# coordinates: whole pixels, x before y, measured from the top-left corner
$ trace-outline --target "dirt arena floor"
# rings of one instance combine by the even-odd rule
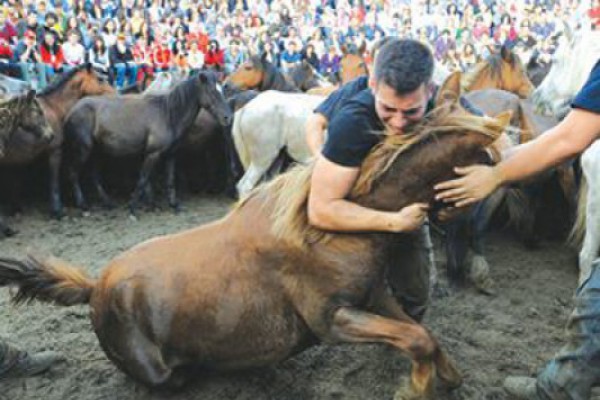
[[[391,399],[401,378],[407,375],[409,364],[406,358],[382,345],[319,346],[272,368],[223,375],[215,374],[199,376],[196,383],[177,393],[153,392],[135,383],[110,363],[104,355],[91,328],[86,307],[61,308],[38,303],[16,307],[9,304],[8,290],[0,289],[0,337],[31,351],[50,349],[63,352],[68,359],[40,377],[0,382],[0,400],[97,400],[101,399],[252,400]],[[502,381],[509,374],[532,375],[561,346],[564,327],[571,308],[577,273],[574,254],[559,242],[543,242],[538,250],[527,250],[508,234],[495,232],[489,240],[488,252],[497,291],[496,297],[484,296],[469,289],[435,298],[424,321],[456,361],[464,376],[464,385],[450,394],[439,390],[436,398],[444,400],[508,399],[501,387]],[[43,204],[36,207],[28,206],[23,215],[8,220],[21,232],[18,236],[0,241],[0,255],[21,257],[28,248],[43,250],[86,267],[95,277],[106,262],[124,249],[153,236],[174,232],[213,220],[227,212],[232,201],[221,197],[196,196],[184,199],[185,210],[177,216],[166,210],[142,213],[137,222],[128,218],[125,210],[96,211],[85,218],[71,210],[62,222],[48,220]],[[445,280],[439,235],[436,240],[436,254],[440,276]]]

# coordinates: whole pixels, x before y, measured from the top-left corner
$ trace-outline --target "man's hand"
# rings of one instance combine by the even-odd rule
[[[409,232],[418,229],[425,221],[429,207],[427,203],[414,203],[405,207],[395,214],[393,214],[391,230],[395,232]]]
[[[494,167],[479,165],[465,167],[459,167],[455,168],[455,172],[463,177],[440,183],[435,186],[435,190],[439,192],[436,196],[436,200],[441,200],[447,203],[455,203],[456,208],[470,205],[482,200],[488,196],[502,184],[502,180],[500,175]]]

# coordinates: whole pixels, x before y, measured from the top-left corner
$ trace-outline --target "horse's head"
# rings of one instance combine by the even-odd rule
[[[50,141],[54,138],[55,134],[40,104],[36,98],[36,94],[34,90],[30,90],[27,94],[20,96],[18,110],[16,125],[27,131],[32,133],[39,139],[46,141]]]
[[[345,53],[340,62],[340,66],[339,75],[341,83],[342,84],[346,83],[361,76],[368,75],[368,70],[367,65],[363,58],[359,55],[350,53]]]
[[[231,125],[233,115],[231,110],[223,95],[222,89],[217,80],[216,74],[204,71],[199,73],[196,79],[200,92],[200,106],[205,109],[214,116],[217,121],[224,127]]]
[[[254,56],[244,63],[226,79],[225,84],[233,86],[243,90],[254,89],[260,87],[265,77],[265,69],[262,61],[258,56]]]
[[[89,63],[81,67],[77,68],[77,69],[71,80],[73,86],[78,86],[80,92],[82,97],[87,96],[107,95],[112,94],[116,94],[116,90],[105,80],[99,76]]]
[[[436,108],[432,111],[406,135],[388,135],[381,145],[371,152],[361,168],[361,173],[352,194],[361,204],[385,210],[396,210],[407,205],[398,199],[407,199],[429,203],[433,202],[434,194],[433,186],[439,182],[454,178],[453,167],[470,165],[476,163],[488,163],[492,160],[485,148],[498,139],[510,122],[511,113],[502,113],[495,118],[474,115],[457,94],[460,93],[460,74],[452,74],[438,91],[436,102]]]
[[[522,98],[528,98],[534,90],[534,87],[527,74],[527,71],[522,62],[516,53],[506,46],[502,46],[500,50],[500,57],[502,61],[500,70],[502,86],[497,88],[517,94]]]
[[[499,89],[511,92],[516,94],[523,98],[529,97],[534,88],[520,59],[512,50],[503,45],[498,52],[492,54],[485,60],[474,67],[472,71],[465,75],[464,86],[465,91],[470,91],[484,89]]]
[[[305,92],[313,88],[318,87],[327,86],[328,84],[324,78],[317,73],[310,63],[305,60],[303,60],[300,64],[292,68],[289,73],[289,78],[296,87]]]

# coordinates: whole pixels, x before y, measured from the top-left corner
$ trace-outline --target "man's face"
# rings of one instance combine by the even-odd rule
[[[391,134],[398,135],[406,133],[407,127],[421,120],[425,114],[428,102],[431,95],[431,91],[429,87],[424,84],[414,91],[405,95],[399,95],[390,87],[382,82],[378,84],[371,80],[371,86],[375,99],[375,106],[376,112],[379,117]]]

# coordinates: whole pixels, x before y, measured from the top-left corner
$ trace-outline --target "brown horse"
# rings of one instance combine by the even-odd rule
[[[47,154],[49,158],[50,178],[51,211],[53,216],[58,217],[62,216],[62,207],[59,189],[60,168],[62,158],[63,124],[64,118],[71,109],[82,97],[89,96],[115,93],[114,89],[107,83],[100,80],[89,64],[74,69],[66,73],[54,83],[38,94],[37,99],[54,133],[53,139],[49,142],[45,140],[40,140],[38,136],[26,131],[18,131],[13,135],[14,139],[7,146],[5,155],[0,158],[0,165],[23,165],[28,164],[42,154]]]
[[[368,70],[366,62],[360,55],[350,53],[345,53],[340,62],[339,77],[340,81],[339,85],[323,86],[313,88],[307,91],[308,94],[327,96],[340,87],[340,86],[361,76],[368,76]]]
[[[278,68],[267,60],[259,56],[253,56],[229,76],[224,83],[225,89],[229,86],[242,90],[246,90],[250,89],[259,91],[276,90],[287,92],[294,92],[305,91],[320,85],[319,78],[311,65],[304,61],[299,65],[293,68],[287,76]]]
[[[506,46],[502,46],[499,52],[491,54],[487,59],[474,66],[472,70],[467,73],[463,76],[462,85],[463,92],[467,92],[475,90],[491,88],[499,89],[514,93],[518,95],[522,98],[527,98],[532,94],[534,87],[528,76],[525,68],[516,54]]]
[[[407,316],[385,288],[384,278],[387,256],[398,239],[397,235],[373,233],[326,233],[308,226],[306,206],[311,172],[311,167],[299,167],[258,189],[221,220],[201,227],[147,241],[116,257],[104,270],[99,280],[93,280],[61,260],[32,258],[23,261],[0,258],[0,285],[20,287],[14,300],[38,299],[63,305],[90,304],[94,329],[107,356],[120,368],[136,380],[151,386],[179,386],[190,378],[197,380],[198,376],[185,373],[193,366],[209,369],[228,370],[269,365],[283,360],[317,343],[387,343],[414,360],[410,383],[400,388],[395,399],[431,398],[436,374],[447,386],[456,387],[463,378],[430,332]],[[446,104],[431,114],[409,140],[398,143],[397,137],[391,137],[369,155],[350,197],[360,205],[382,210],[398,210],[411,202],[432,202],[434,183],[453,177],[452,167],[488,160],[484,149],[504,128],[508,118],[494,119],[473,116],[452,98]]]

